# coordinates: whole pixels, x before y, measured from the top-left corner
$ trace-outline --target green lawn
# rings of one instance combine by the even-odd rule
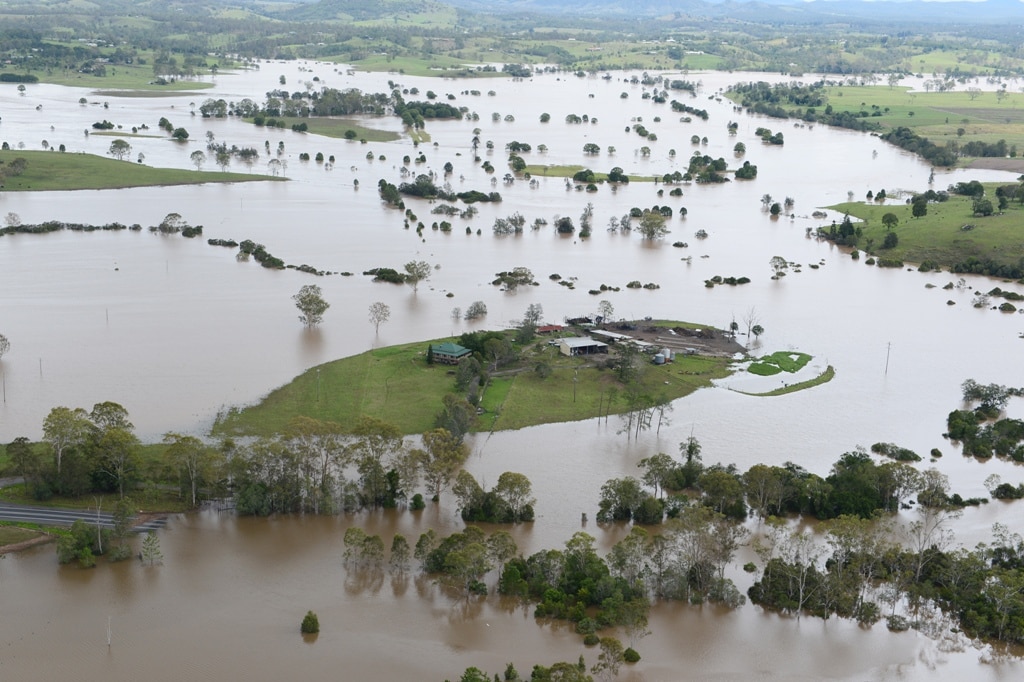
[[[865,222],[858,224],[862,231],[857,247],[877,256],[918,264],[929,260],[946,267],[973,257],[992,260],[999,264],[1016,265],[1024,255],[1024,210],[1017,201],[1011,201],[1002,215],[976,217],[972,215],[972,198],[953,196],[944,203],[929,203],[927,215],[914,219],[909,205],[879,205],[872,202],[853,202],[829,207]],[[880,218],[887,213],[893,213],[900,220],[894,230],[898,238],[897,246],[890,249],[880,249],[887,231]],[[999,185],[986,183],[986,197],[996,204],[995,188]],[[974,225],[970,230],[961,229],[966,225]]]
[[[0,171],[15,158],[24,158],[27,163],[25,170],[21,175],[3,177],[3,188],[5,192],[20,191],[52,191],[90,189],[111,189],[135,187],[198,184],[212,182],[242,182],[270,180],[267,176],[236,173],[210,172],[155,168],[130,161],[123,161],[86,154],[77,154],[43,151],[10,150],[0,152]]]
[[[369,415],[391,423],[407,434],[421,433],[433,427],[444,394],[454,391],[454,369],[444,365],[426,365],[425,353],[428,341],[378,349],[315,367],[273,391],[256,405],[230,411],[217,420],[213,430],[214,435],[271,435],[282,432],[293,416],[301,415],[348,425],[360,416]],[[475,430],[516,429],[538,424],[588,419],[604,412],[612,388],[623,393],[612,371],[593,367],[594,357],[567,358],[542,341],[523,351],[522,372],[513,376],[507,374],[493,380],[483,395],[484,418],[478,420]],[[696,356],[678,356],[675,363],[659,366],[646,366],[642,377],[643,393],[674,400],[729,374],[729,360]],[[551,365],[552,375],[542,379],[532,368],[542,359]],[[612,414],[626,410],[622,397],[611,408]]]

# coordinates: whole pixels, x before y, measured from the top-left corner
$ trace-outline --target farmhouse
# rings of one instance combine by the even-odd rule
[[[470,350],[457,344],[449,342],[430,346],[434,362],[449,365],[456,365],[461,358],[471,354]]]

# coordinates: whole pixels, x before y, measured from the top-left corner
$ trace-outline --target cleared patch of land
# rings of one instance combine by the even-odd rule
[[[272,180],[267,176],[236,173],[210,172],[155,168],[128,161],[120,161],[94,155],[39,151],[10,150],[0,152],[0,173],[19,157],[26,161],[24,172],[17,175],[6,174],[3,180],[3,191],[54,191],[92,189],[117,189],[122,188],[232,182],[244,182]]]

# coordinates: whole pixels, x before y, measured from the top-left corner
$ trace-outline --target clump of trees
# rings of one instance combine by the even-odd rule
[[[247,445],[231,447],[230,471],[236,495],[236,508],[240,514],[261,515],[296,512],[328,514],[367,508],[393,508],[401,504],[410,504],[422,480],[426,481],[429,492],[438,498],[467,456],[460,437],[445,430],[425,433],[422,448],[411,448],[395,427],[378,419],[363,416],[350,428],[305,417],[297,417],[290,422],[285,434],[272,438],[264,438]]]
[[[513,472],[505,472],[500,475],[496,485],[489,491],[484,490],[472,475],[465,471],[460,471],[457,477],[453,489],[462,518],[467,522],[490,523],[517,523],[533,521],[535,499],[531,496],[532,485],[528,478],[522,474]]]
[[[947,418],[947,433],[950,438],[962,444],[964,454],[984,459],[996,455],[1009,458],[1024,463],[1024,421],[1007,417],[1002,419],[998,418],[1007,405],[1011,397],[1022,397],[1024,389],[995,384],[981,384],[969,378],[962,385],[963,400],[971,409],[951,411]]]
[[[764,606],[797,614],[852,617],[863,623],[872,623],[885,616],[890,629],[897,630],[920,627],[930,609],[945,612],[971,637],[1018,643],[1024,640],[1024,543],[1020,535],[997,523],[993,528],[993,542],[972,551],[951,549],[952,535],[947,526],[949,512],[928,507],[903,531],[901,543],[893,539],[892,528],[874,520],[843,516],[827,523],[825,546],[800,529],[788,530],[780,523],[771,523],[765,539],[756,546],[765,565],[761,576],[748,592],[751,600]],[[896,612],[903,603],[909,605],[907,616]]]

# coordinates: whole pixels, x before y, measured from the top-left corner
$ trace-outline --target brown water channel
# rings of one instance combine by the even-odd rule
[[[155,224],[172,211],[206,228],[202,241],[140,233],[24,235],[0,238],[0,329],[13,343],[1,364],[6,399],[0,407],[0,440],[40,435],[42,418],[55,405],[83,406],[110,399],[126,405],[141,435],[154,440],[167,430],[205,432],[219,408],[253,400],[315,364],[378,346],[506,325],[540,302],[549,321],[594,311],[600,298],[611,300],[619,316],[685,319],[723,326],[755,307],[763,325],[762,350],[802,350],[837,368],[836,379],[816,389],[777,398],[752,398],[719,386],[677,401],[670,426],[629,443],[612,421],[554,425],[474,437],[469,470],[492,484],[503,470],[521,471],[534,482],[538,521],[514,532],[524,552],[561,545],[578,528],[581,511],[595,512],[599,486],[610,477],[636,474],[636,461],[659,450],[670,453],[692,432],[702,441],[705,462],[796,462],[819,474],[855,445],[890,440],[923,453],[937,446],[947,455],[936,464],[964,497],[984,494],[982,481],[992,472],[1014,482],[1024,478],[1019,467],[963,459],[940,435],[965,378],[1024,386],[1020,357],[1024,317],[973,309],[970,290],[942,291],[951,275],[873,269],[804,234],[814,209],[874,190],[925,190],[930,168],[870,136],[751,117],[707,97],[730,82],[764,75],[691,74],[704,82],[701,96],[687,103],[710,110],[709,122],[686,122],[627,82],[548,75],[527,82],[438,80],[368,74],[345,76],[331,65],[262,64],[259,72],[219,77],[214,91],[157,99],[102,97],[72,87],[30,86],[25,97],[5,96],[0,138],[35,149],[43,138],[74,151],[104,152],[111,138],[81,132],[102,117],[128,127],[166,116],[192,133],[187,146],[160,139],[130,138],[151,165],[186,167],[208,130],[231,145],[286,144],[289,182],[3,196],[3,207],[29,223],[50,220]],[[448,504],[417,519],[411,514],[258,520],[206,513],[176,519],[161,535],[166,564],[151,570],[131,563],[85,571],[58,567],[50,547],[0,561],[0,679],[163,679],[233,677],[280,679],[301,672],[312,678],[440,680],[472,664],[491,669],[578,658],[580,637],[495,598],[467,605],[421,579],[347,575],[341,565],[341,534],[349,522],[385,536],[462,528]],[[779,618],[749,605],[734,612],[671,604],[654,609],[642,661],[623,679],[949,679],[1016,679],[1020,663],[988,664],[988,652],[839,621]],[[213,97],[261,99],[282,73],[292,85],[317,74],[328,86],[382,90],[390,76],[408,87],[453,94],[481,120],[429,124],[433,145],[353,143],[188,116],[189,103]],[[504,185],[504,145],[513,139],[550,148],[527,155],[529,163],[584,163],[600,171],[618,165],[630,174],[660,174],[683,168],[694,149],[735,163],[731,146],[743,140],[759,179],[720,186],[684,186],[683,198],[658,197],[652,183],[590,193],[568,191],[559,177]],[[400,213],[382,206],[375,190],[380,177],[397,183],[403,154],[428,156],[414,173],[454,163],[454,189],[498,190],[506,200],[469,221],[453,220],[453,233],[404,231]],[[519,211],[528,219],[579,215],[588,201],[595,205],[593,238],[558,238],[550,227],[509,239],[491,236],[492,219]],[[654,203],[689,209],[664,244],[644,244],[637,235],[606,233],[608,218]],[[209,237],[256,240],[287,262],[356,273],[352,278],[268,271],[204,242]],[[357,273],[375,266],[398,267],[416,258],[441,266],[419,291],[371,282]],[[967,546],[984,539],[991,522],[1020,523],[1020,507],[992,504],[966,513],[956,528]],[[314,333],[301,329],[290,296],[307,283],[319,284],[333,307]],[[520,265],[531,268],[541,285],[508,295],[488,284],[496,272]],[[471,161],[472,128],[494,142],[497,185]],[[760,210],[764,193],[795,198],[795,219],[772,220]],[[314,645],[298,638],[298,622],[309,607],[318,611],[324,631]],[[1013,179],[1012,173],[936,171],[935,187],[966,179]],[[449,312],[483,300],[491,311],[481,323],[452,322]],[[805,265],[800,272],[771,282],[768,261],[775,254]],[[366,307],[377,299],[391,305],[392,317],[376,337]],[[753,131],[760,125],[785,130],[785,147],[762,147]],[[651,144],[624,130],[638,115],[660,139]],[[751,277],[747,286],[704,288],[712,275]],[[337,156],[333,169],[297,160],[299,152]],[[625,531],[588,527],[606,549]],[[592,141],[618,150],[584,159],[581,146]],[[547,280],[550,273],[578,278],[574,292]],[[568,113],[596,115],[598,124],[567,125]],[[660,284],[656,292],[624,288],[633,279]],[[428,204],[410,204],[422,221],[433,222]],[[623,288],[597,297],[586,292],[604,283]],[[971,277],[967,284],[987,291],[995,282]],[[114,646],[106,647],[106,618],[111,617]],[[725,133],[729,119],[741,123],[736,138]],[[707,146],[691,146],[692,134],[709,137]],[[517,120],[491,122],[492,111]]]

